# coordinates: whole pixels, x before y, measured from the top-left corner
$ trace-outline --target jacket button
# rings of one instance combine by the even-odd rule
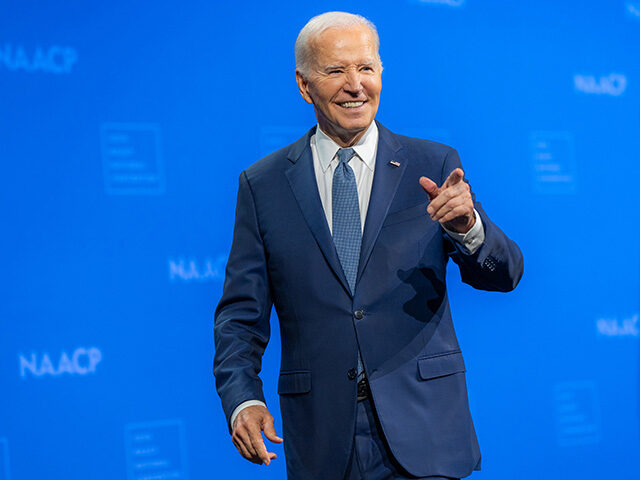
[[[364,314],[363,310],[356,310],[354,313],[354,317],[359,320],[363,318],[364,318]]]
[[[357,376],[357,372],[355,368],[348,369],[347,376],[349,380],[355,380]]]

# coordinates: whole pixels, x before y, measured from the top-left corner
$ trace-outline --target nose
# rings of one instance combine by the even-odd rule
[[[344,90],[349,93],[355,95],[359,94],[362,90],[361,78],[360,73],[356,70],[351,70],[351,69],[346,72],[346,79],[344,87]]]

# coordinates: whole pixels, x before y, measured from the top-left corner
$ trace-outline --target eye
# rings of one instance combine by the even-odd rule
[[[329,71],[330,76],[331,75],[334,75],[342,73],[342,71],[340,70],[333,70]]]

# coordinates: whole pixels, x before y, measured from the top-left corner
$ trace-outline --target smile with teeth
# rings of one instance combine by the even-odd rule
[[[351,101],[349,102],[345,102],[338,104],[341,106],[345,108],[355,108],[361,106],[365,102],[361,101]]]

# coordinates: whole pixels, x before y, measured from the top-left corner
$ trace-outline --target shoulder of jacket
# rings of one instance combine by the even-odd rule
[[[268,174],[282,167],[284,162],[287,161],[287,155],[290,145],[279,149],[263,157],[246,168],[244,171],[248,178],[258,178]]]
[[[307,142],[311,131],[309,131],[296,141],[277,150],[263,157],[249,166],[244,171],[248,179],[259,179],[266,176],[270,176],[277,172],[281,171],[290,165],[289,156],[292,150],[299,149],[302,143]]]
[[[445,144],[430,140],[405,136],[403,135],[395,134],[396,138],[405,150],[413,154],[416,153],[421,155],[418,156],[437,157],[443,158],[455,150],[453,147]]]
[[[442,160],[455,149],[448,145],[430,140],[402,135],[391,131],[377,121],[381,139],[385,139],[390,143],[392,147],[397,146],[401,147],[404,155],[415,159]]]

